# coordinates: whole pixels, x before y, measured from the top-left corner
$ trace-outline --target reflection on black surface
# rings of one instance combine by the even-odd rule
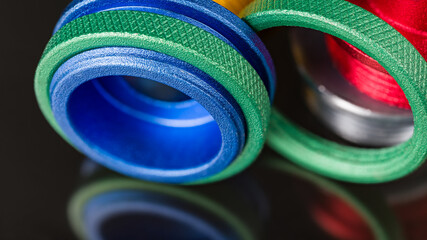
[[[285,188],[289,198],[296,200],[287,200],[282,202],[282,205],[289,205],[292,207],[304,209],[306,213],[306,221],[298,220],[296,224],[289,220],[281,221],[287,223],[281,227],[287,228],[286,224],[292,225],[295,224],[294,228],[301,228],[304,230],[294,231],[292,239],[344,239],[348,240],[391,239],[401,239],[401,235],[400,228],[395,217],[388,207],[382,196],[377,193],[371,186],[365,186],[343,183],[327,179],[302,169],[271,153],[265,153],[262,158],[265,159],[263,163],[266,167],[264,171],[269,172],[271,178],[270,182],[284,182]],[[299,210],[298,216],[302,215],[303,210]],[[311,233],[316,233],[315,237],[312,237]],[[271,192],[278,192],[274,188]],[[295,215],[287,218],[295,218]],[[271,206],[273,212],[275,207]],[[276,207],[280,209],[280,205]]]
[[[203,186],[171,186],[139,181],[116,175],[102,168],[96,169],[86,164],[83,175],[87,176],[84,183],[73,196],[69,205],[69,214],[72,226],[78,236],[82,239],[222,239],[259,239],[263,226],[268,214],[268,204],[262,191],[256,182],[248,176],[243,175],[222,183]]]
[[[369,225],[355,208],[351,208],[351,203],[333,195],[327,194],[317,200],[315,206],[313,213],[315,218],[320,226],[327,232],[338,239],[354,240],[377,239],[395,239],[418,240],[426,239],[427,233],[427,165],[423,167],[411,175],[400,180],[385,184],[367,187],[365,189],[370,188],[369,192],[359,193],[356,197],[363,197],[363,201],[361,201],[359,207],[364,206],[369,208],[364,210],[359,208],[358,210],[371,215],[367,221],[371,221]],[[374,233],[372,228],[383,231],[383,233],[379,236]],[[372,222],[372,218],[376,218],[377,223]],[[379,207],[384,209],[381,211],[377,211]],[[393,222],[389,221],[393,218]]]
[[[201,216],[204,211],[188,205],[183,202],[179,199],[172,201],[163,195],[149,192],[127,190],[123,191],[119,190],[99,195],[95,197],[86,205],[85,212],[85,220],[87,223],[88,234],[90,239],[156,239],[160,238],[167,239],[223,239],[223,236],[236,239],[232,230],[215,220],[215,216],[208,213],[204,216]],[[208,218],[209,222],[202,220]]]
[[[200,186],[174,186],[143,182],[117,175],[88,161],[82,169],[83,183],[73,195],[69,204],[69,218],[75,233],[81,239],[101,239],[105,240],[126,239],[338,239],[346,240],[401,239],[417,240],[425,238],[427,218],[427,172],[426,168],[405,179],[394,183],[372,186],[343,183],[327,179],[309,172],[290,163],[266,149],[256,165],[243,174],[220,183]]]
[[[321,227],[331,235],[338,239],[359,240],[374,240],[375,238],[374,234],[371,228],[357,211],[344,200],[332,194],[325,192],[320,192],[319,190],[318,197],[311,207],[312,214],[317,223]]]
[[[400,224],[401,225],[406,239],[411,240],[423,240],[427,238],[427,165],[424,164],[424,166],[406,178],[381,186],[385,196],[389,204],[393,211],[397,216]]]

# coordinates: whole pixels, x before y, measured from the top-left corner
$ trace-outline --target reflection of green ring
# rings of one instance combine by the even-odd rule
[[[112,46],[137,47],[161,52],[187,62],[207,73],[220,83],[235,99],[241,108],[245,116],[247,125],[247,133],[246,144],[241,154],[223,171],[198,183],[205,183],[221,180],[232,176],[241,171],[252,163],[261,151],[266,138],[266,134],[270,117],[270,102],[266,88],[255,70],[245,58],[225,42],[211,34],[191,24],[173,18],[152,13],[136,11],[110,11],[92,14],[79,18],[69,23],[58,31],[53,37],[47,46],[36,72],[35,83],[36,94],[41,110],[55,130],[65,139],[67,139],[55,120],[50,106],[49,89],[52,77],[60,65],[70,58],[80,53],[91,49]],[[157,26],[168,26],[167,31]]]
[[[340,198],[350,205],[366,222],[371,229],[376,239],[381,240],[395,240],[402,239],[402,234],[400,231],[399,224],[386,204],[381,198],[376,198],[372,196],[368,196],[364,193],[357,192],[357,189],[351,189],[348,187],[342,186],[338,183],[335,183],[319,176],[288,163],[282,159],[274,158],[270,158],[264,163],[272,169],[290,174],[306,181]]]
[[[426,62],[415,48],[398,32],[388,24],[369,12],[344,0],[257,0],[246,8],[243,14],[247,23],[258,31],[268,28],[282,26],[295,26],[309,28],[330,34],[345,40],[374,58],[395,78],[404,91],[413,111],[415,127],[413,137],[408,141],[400,145],[388,148],[378,149],[365,149],[343,146],[321,138],[301,129],[282,116],[277,110],[273,113],[271,130],[268,141],[269,145],[277,151],[296,163],[326,176],[346,181],[364,183],[375,183],[389,181],[405,176],[420,166],[427,156],[427,88],[425,83],[427,79],[427,66]]]
[[[68,206],[68,216],[73,229],[80,239],[86,239],[84,228],[83,216],[85,204],[92,198],[98,195],[111,191],[126,189],[131,190],[136,190],[149,191],[164,194],[170,197],[182,199],[211,212],[225,221],[242,237],[241,239],[250,240],[254,238],[249,229],[237,217],[221,206],[205,197],[185,189],[177,187],[152,183],[144,182],[136,180],[124,178],[109,178],[104,180],[90,184],[82,188],[76,193],[73,196]]]

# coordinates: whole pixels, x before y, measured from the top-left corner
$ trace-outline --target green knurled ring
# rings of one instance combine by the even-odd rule
[[[110,11],[92,14],[76,19],[65,26],[54,35],[47,46],[36,72],[35,81],[35,92],[41,110],[54,129],[67,141],[67,138],[55,120],[50,106],[49,90],[51,79],[60,65],[70,58],[78,54],[91,49],[115,46],[136,47],[161,52],[182,60],[202,70],[218,81],[235,99],[240,106],[246,119],[247,129],[246,145],[242,152],[232,164],[223,171],[207,179],[197,182],[197,184],[212,182],[227,178],[241,171],[252,163],[256,158],[264,145],[271,109],[268,94],[262,81],[249,62],[229,45],[213,35],[195,26],[173,18],[157,14],[137,11]]]
[[[309,28],[330,34],[340,38],[360,49],[375,59],[394,77],[405,93],[413,111],[415,127],[413,137],[405,143],[392,147],[380,149],[368,149],[345,146],[323,139],[302,129],[282,116],[276,109],[272,117],[272,124],[268,138],[268,144],[278,152],[298,164],[326,176],[345,181],[361,183],[376,183],[390,181],[405,176],[419,167],[425,160],[427,153],[427,66],[426,62],[416,49],[398,32],[384,21],[367,11],[344,0],[256,0],[244,10],[243,15],[245,21],[257,31],[273,27],[284,26],[295,26]]]

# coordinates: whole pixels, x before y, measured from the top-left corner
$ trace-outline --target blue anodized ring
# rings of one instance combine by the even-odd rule
[[[130,10],[152,12],[169,16],[184,21],[201,28],[207,31],[226,42],[238,51],[254,68],[260,76],[269,94],[272,103],[275,91],[276,81],[274,65],[270,55],[261,40],[253,30],[236,15],[211,0],[155,0],[157,1],[148,0],[74,0],[67,8],[62,15],[55,28],[55,32],[68,23],[77,18],[97,12],[117,10]]]
[[[241,151],[245,143],[245,127],[240,108],[228,92],[205,73],[187,63],[158,52],[141,49],[119,47],[121,48],[99,48],[82,53],[68,60],[58,69],[53,78],[50,91],[52,108],[55,118],[62,129],[76,148],[103,165],[129,176],[152,181],[175,183],[182,183],[195,181],[222,171]],[[132,106],[110,94],[104,87],[110,87],[116,85],[121,76],[130,76],[159,82],[172,87],[194,99],[189,102],[166,102],[150,99],[160,104],[148,104],[141,106]],[[139,95],[135,90],[134,95]]]
[[[245,118],[234,98],[219,84],[209,76],[188,64],[172,57],[148,50],[124,48],[104,48],[89,51],[78,55],[69,60],[60,67],[52,80],[50,93],[53,112],[56,120],[75,147],[99,163],[123,174],[145,180],[172,183],[186,183],[196,181],[223,171],[237,156],[243,149],[245,142]],[[151,12],[168,16],[187,22],[213,34],[240,52],[251,63],[261,76],[272,99],[274,92],[275,82],[274,69],[270,57],[263,44],[252,30],[236,16],[224,8],[210,1],[193,1],[161,0],[157,1],[135,0],[131,1],[103,0],[85,0],[73,2],[60,19],[56,27],[55,32],[69,22],[81,16],[102,11],[121,10],[131,10]],[[130,86],[129,77],[149,86],[159,82],[180,91],[190,98],[182,101],[164,101],[152,98]]]

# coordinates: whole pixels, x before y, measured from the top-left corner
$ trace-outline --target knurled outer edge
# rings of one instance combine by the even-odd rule
[[[313,173],[309,172],[281,159],[277,157],[271,157],[264,162],[264,165],[277,171],[283,172],[304,180],[318,187],[322,190],[337,196],[342,199],[354,209],[366,222],[372,231],[376,240],[398,240],[403,239],[402,235],[402,231],[398,222],[391,209],[386,204],[385,199],[371,191],[367,192],[364,188],[361,189],[356,187],[343,185],[337,182],[331,181]]]
[[[151,13],[136,11],[110,11],[88,15],[75,20],[65,26],[53,36],[47,46],[37,69],[35,79],[35,92],[41,110],[50,124],[63,138],[67,139],[55,120],[50,106],[49,87],[53,75],[60,65],[70,58],[80,53],[91,49],[112,46],[121,46],[141,48],[161,52],[177,58],[195,66],[210,75],[226,88],[239,104],[245,116],[247,124],[247,135],[245,147],[240,155],[223,171],[193,184],[207,183],[221,180],[237,174],[251,164],[259,154],[265,141],[271,109],[267,91],[261,79],[251,65],[236,51],[224,42],[207,32],[195,26],[173,18]]]
[[[273,27],[284,26],[295,26],[313,29],[333,35],[346,41],[363,51],[375,59],[394,77],[405,93],[413,110],[415,128],[413,136],[409,141],[397,146],[379,149],[369,149],[344,146],[319,137],[304,130],[282,116],[278,110],[273,111],[272,121],[267,143],[278,152],[294,162],[311,170],[329,177],[350,182],[365,183],[376,183],[394,180],[404,176],[418,168],[425,160],[427,153],[427,78],[427,64],[418,51],[396,30],[378,17],[355,5],[343,0],[257,0],[247,7],[242,14],[245,21],[257,31]]]
[[[242,239],[252,240],[254,237],[251,232],[236,216],[220,205],[203,196],[189,190],[162,184],[143,182],[137,180],[122,178],[116,178],[112,177],[110,178],[95,182],[82,187],[73,195],[68,205],[68,218],[74,232],[81,239],[87,239],[85,231],[83,219],[84,215],[84,206],[90,199],[98,195],[112,191],[125,189],[130,190],[149,191],[164,194],[170,197],[178,198],[189,202],[208,210],[227,222],[237,232]]]

